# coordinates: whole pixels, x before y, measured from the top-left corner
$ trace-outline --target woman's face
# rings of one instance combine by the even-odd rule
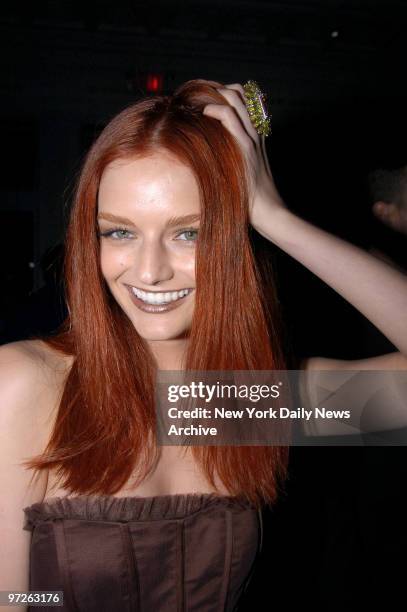
[[[101,249],[101,269],[112,294],[127,315],[142,338],[152,341],[184,338],[191,325],[194,308],[195,290],[195,259],[197,232],[199,225],[200,202],[198,187],[191,170],[165,151],[144,158],[131,160],[117,160],[106,167],[101,180],[98,199],[98,219]]]

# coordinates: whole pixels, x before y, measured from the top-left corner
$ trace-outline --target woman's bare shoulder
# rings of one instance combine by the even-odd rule
[[[44,499],[48,480],[48,469],[35,472],[24,464],[27,460],[42,455],[47,446],[54,427],[65,379],[69,372],[70,360],[51,348],[45,343],[39,340],[26,340],[11,343],[0,346],[0,490],[3,494],[0,518],[0,539],[5,552],[3,566],[0,560],[0,574],[4,579],[0,578],[0,588],[17,585],[19,589],[27,590],[29,561],[30,534],[22,529],[24,516],[23,509]]]
[[[3,406],[11,400],[11,404],[22,402],[32,410],[39,410],[48,412],[48,408],[53,409],[59,402],[60,395],[73,362],[73,358],[62,354],[53,349],[41,340],[25,340],[10,343],[0,346],[0,398]]]
[[[50,346],[42,340],[36,339],[34,340],[23,340],[10,343],[0,346],[0,367],[12,369],[16,369],[17,373],[21,375],[32,372],[34,370],[46,372],[67,373],[71,367],[74,360],[73,356],[65,355]]]

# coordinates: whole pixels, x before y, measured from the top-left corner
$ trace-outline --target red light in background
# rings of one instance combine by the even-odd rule
[[[163,83],[163,76],[159,74],[148,74],[146,80],[146,91],[150,93],[159,93],[162,91]]]

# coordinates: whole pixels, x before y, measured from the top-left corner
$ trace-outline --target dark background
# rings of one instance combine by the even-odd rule
[[[231,83],[255,79],[269,96],[273,132],[267,143],[271,166],[279,189],[290,208],[312,222],[367,249],[378,249],[406,268],[406,238],[387,229],[372,217],[367,187],[367,173],[378,167],[395,168],[407,163],[406,83],[405,79],[407,2],[389,0],[367,1],[314,0],[275,2],[140,2],[101,0],[97,3],[58,1],[26,4],[3,2],[0,8],[1,76],[0,121],[3,149],[0,209],[1,234],[0,249],[0,342],[7,342],[55,328],[65,312],[57,281],[47,279],[44,270],[58,270],[52,263],[58,252],[49,250],[62,242],[74,181],[90,143],[114,114],[149,92],[151,77],[157,77],[158,93],[168,94],[187,79],[202,78]],[[406,549],[404,486],[406,473],[404,448],[309,447],[292,449],[289,481],[277,509],[265,512],[266,540],[258,570],[248,590],[247,609],[271,610],[280,605],[303,605],[325,610],[363,608],[380,602],[387,605],[403,594],[401,569]],[[286,350],[293,364],[301,357],[316,355],[346,359],[369,357],[394,350],[393,346],[349,304],[307,270],[270,244],[281,298],[286,329]]]

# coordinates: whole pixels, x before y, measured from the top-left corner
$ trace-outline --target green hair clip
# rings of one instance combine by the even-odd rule
[[[257,83],[252,80],[250,80],[243,85],[246,99],[245,104],[252,123],[259,135],[264,135],[266,138],[271,132],[271,126],[270,117],[266,104],[266,94],[262,93]]]

